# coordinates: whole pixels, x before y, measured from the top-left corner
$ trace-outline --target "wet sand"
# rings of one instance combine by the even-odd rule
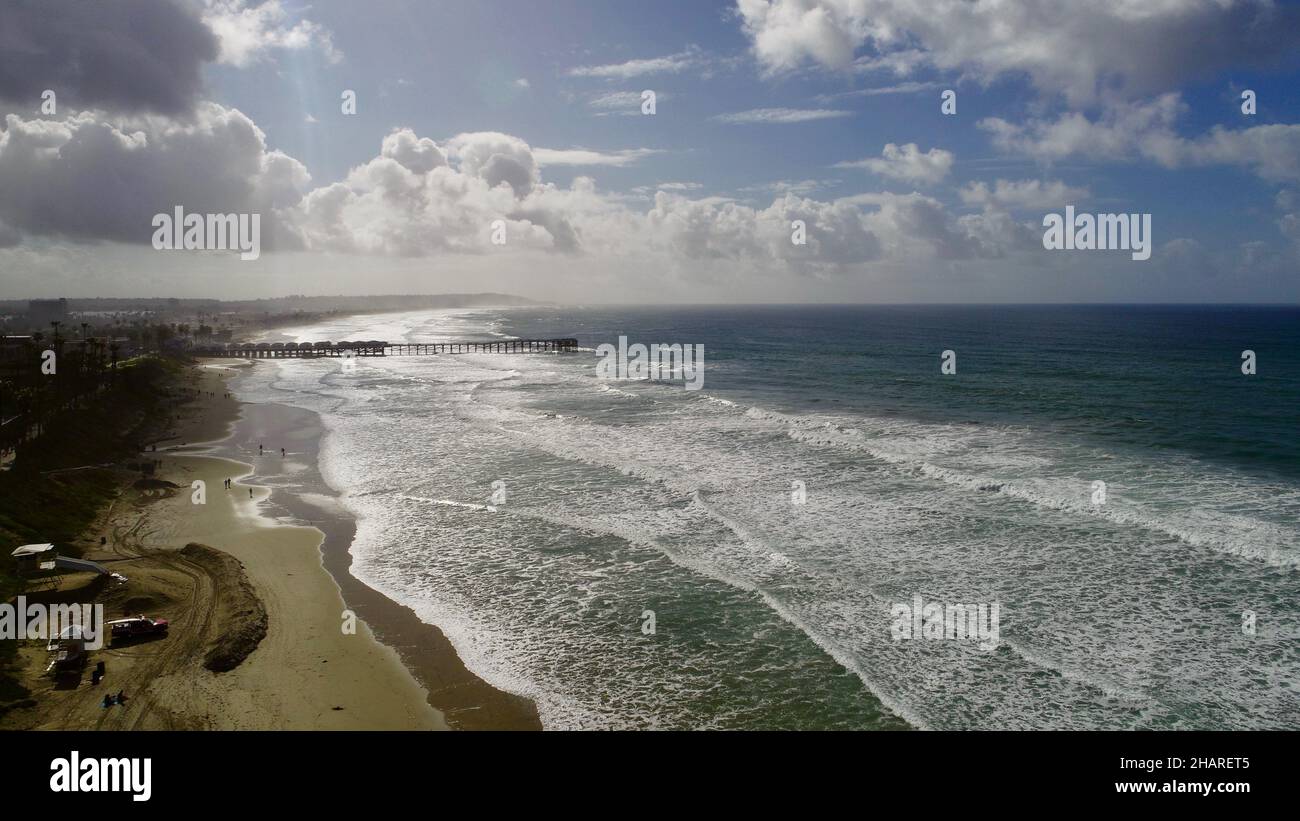
[[[214,457],[167,454],[159,476],[181,485],[180,492],[149,504],[146,527],[134,534],[141,549],[170,551],[191,542],[205,544],[239,559],[268,615],[267,636],[236,669],[215,675],[202,667],[202,657],[194,652],[180,669],[159,674],[148,684],[150,699],[168,714],[196,719],[198,726],[227,729],[447,729],[443,716],[429,706],[425,691],[413,680],[394,651],[378,643],[364,624],[357,624],[355,634],[344,631],[342,597],[318,559],[323,532],[313,527],[275,523],[257,512],[270,491],[248,481],[251,465]],[[213,608],[221,587],[205,598],[203,583],[189,604],[194,609]],[[197,479],[206,483],[207,504],[193,505],[191,485]],[[222,485],[226,477],[236,478],[230,491]],[[166,642],[179,640],[175,631]]]
[[[385,647],[394,648],[403,662],[427,692],[428,703],[438,710],[452,729],[541,729],[540,719],[530,700],[492,687],[467,669],[446,637],[437,627],[425,623],[409,608],[368,587],[350,574],[352,557],[349,551],[357,527],[354,520],[338,501],[337,493],[323,481],[317,461],[323,429],[318,416],[310,411],[277,404],[245,404],[232,436],[216,446],[215,454],[255,465],[255,475],[247,480],[272,488],[272,496],[264,505],[268,514],[283,520],[310,524],[325,534],[320,556],[343,599]]]
[[[102,601],[108,618],[143,613],[172,623],[167,637],[105,647],[92,654],[91,663],[106,661],[108,674],[101,686],[91,686],[88,668],[79,680],[57,682],[41,673],[47,661],[43,646],[20,649],[33,704],[0,717],[0,727],[62,729],[541,729],[532,701],[491,687],[468,670],[440,630],[419,620],[415,613],[355,579],[349,572],[355,523],[320,475],[317,460],[323,428],[316,414],[286,406],[240,403],[226,382],[250,362],[234,360],[206,360],[184,377],[195,398],[177,407],[170,434],[149,445],[143,458],[160,462],[152,481],[127,487],[82,541],[84,556],[130,578],[124,585],[105,584],[102,577],[76,573],[58,594],[79,601]],[[217,674],[203,666],[213,642],[238,627],[239,614],[223,612],[233,590],[251,588],[266,610],[266,635],[235,669]],[[238,559],[242,566],[196,561],[180,550],[193,541]],[[126,705],[103,709],[100,700],[120,688],[130,696]],[[195,481],[204,482],[205,503],[195,504]]]
[[[226,370],[200,368],[187,375],[187,382],[202,398],[178,407],[172,433],[150,447],[146,458],[160,462],[152,479],[127,485],[83,541],[85,557],[129,578],[122,585],[88,573],[66,575],[57,590],[40,593],[61,600],[102,602],[106,619],[140,613],[171,622],[166,636],[110,644],[93,652],[86,670],[56,679],[42,673],[48,660],[42,642],[25,642],[19,651],[24,683],[32,693],[31,705],[10,711],[0,722],[6,728],[67,729],[353,729],[420,730],[448,729],[448,724],[394,650],[378,642],[364,621],[345,631],[344,604],[337,585],[321,564],[322,531],[314,527],[279,523],[262,513],[271,491],[254,480],[252,463],[199,454],[195,441],[227,435],[239,404],[224,395]],[[212,647],[261,612],[230,612],[250,590],[265,611],[266,633],[236,668],[218,674],[203,666]],[[191,541],[206,545],[241,562],[202,561],[203,551],[181,551]],[[107,677],[98,687],[91,683],[89,666],[104,661]],[[104,709],[102,697],[123,690],[128,702]],[[204,482],[202,503],[195,497],[197,481]]]

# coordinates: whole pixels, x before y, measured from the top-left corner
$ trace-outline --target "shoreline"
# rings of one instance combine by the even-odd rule
[[[177,716],[205,715],[204,725],[238,729],[448,729],[443,716],[429,706],[422,688],[411,678],[395,652],[378,641],[363,623],[351,634],[341,628],[342,599],[318,559],[324,533],[318,528],[273,521],[258,510],[272,492],[259,483],[254,465],[212,454],[175,451],[162,456],[164,476],[182,475],[178,496],[150,503],[152,508],[167,506],[173,515],[152,510],[147,515],[149,530],[139,535],[141,546],[169,551],[195,541],[238,559],[268,615],[267,635],[239,666],[220,675],[205,675],[195,658],[187,671],[157,680],[165,692],[151,694]],[[196,478],[206,482],[208,498],[200,513],[191,512],[189,484]],[[223,604],[221,584],[211,597],[215,606]],[[223,491],[222,479],[227,476],[233,479],[230,491]]]
[[[324,480],[319,468],[319,452],[326,430],[317,413],[283,404],[239,401],[240,413],[226,438],[203,444],[216,456],[250,464],[251,473],[239,481],[272,488],[268,500],[258,501],[258,515],[309,524],[324,535],[319,548],[320,564],[343,601],[379,644],[392,651],[412,678],[426,691],[428,704],[454,729],[535,730],[543,729],[536,708],[530,699],[495,688],[468,669],[445,634],[436,626],[422,621],[413,610],[360,581],[351,572],[356,520],[343,505],[339,493]],[[259,456],[258,444],[265,446]]]
[[[393,649],[381,644],[363,622],[352,631],[341,629],[344,604],[336,584],[320,562],[321,529],[274,521],[260,510],[271,489],[259,484],[254,464],[213,454],[214,448],[238,428],[241,407],[225,385],[232,368],[200,365],[189,368],[181,386],[187,393],[167,420],[170,429],[141,455],[157,463],[151,478],[123,479],[119,493],[80,537],[84,556],[128,577],[118,585],[89,573],[64,574],[54,588],[29,595],[52,601],[93,601],[103,605],[106,618],[141,614],[170,621],[170,629],[161,637],[112,642],[92,652],[88,665],[75,675],[52,678],[42,673],[48,658],[42,645],[24,642],[19,649],[19,672],[32,698],[3,718],[0,725],[17,729],[71,729],[438,730],[450,728]],[[241,648],[232,656],[233,666],[211,666],[213,651],[233,644]],[[107,667],[103,684],[90,681],[89,667],[101,662]],[[100,703],[106,695],[121,691],[128,701],[109,707]]]

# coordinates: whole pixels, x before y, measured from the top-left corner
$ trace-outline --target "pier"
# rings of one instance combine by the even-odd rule
[[[551,339],[510,339],[464,342],[394,343],[379,340],[359,341],[300,343],[232,343],[223,345],[196,347],[190,352],[198,356],[250,358],[303,358],[355,356],[418,356],[473,353],[511,353],[574,352],[578,351],[578,340],[573,338],[555,338]]]

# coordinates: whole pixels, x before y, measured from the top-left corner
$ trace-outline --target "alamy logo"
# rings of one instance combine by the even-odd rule
[[[1000,603],[982,604],[959,604],[925,603],[920,594],[914,594],[912,604],[898,603],[891,606],[892,625],[891,635],[895,641],[923,638],[928,640],[951,639],[979,641],[981,650],[993,650],[999,643]]]
[[[151,796],[151,759],[124,758],[82,759],[79,752],[74,750],[68,758],[56,758],[52,760],[50,767],[53,774],[50,779],[51,792],[124,792],[132,794],[132,800],[137,802],[148,801]]]
[[[648,346],[638,343],[628,346],[627,336],[619,336],[617,349],[613,344],[605,343],[598,346],[595,353],[602,358],[595,368],[599,379],[620,380],[671,380],[679,378],[685,381],[685,390],[699,390],[703,384],[704,353],[703,344],[677,344],[667,345],[655,343]]]
[[[38,603],[28,604],[24,596],[17,596],[16,604],[0,603],[0,640],[39,640],[52,641],[74,635],[85,642],[85,648],[94,651],[102,648],[104,635],[103,604],[62,604],[46,605]]]
[[[1073,206],[1066,206],[1064,217],[1055,213],[1046,214],[1042,223],[1046,230],[1043,237],[1043,248],[1050,250],[1130,250],[1132,259],[1145,261],[1151,257],[1151,214],[1076,214]]]
[[[260,213],[221,214],[217,213],[205,214],[193,213],[185,214],[182,206],[175,206],[174,215],[160,213],[155,215],[151,223],[155,230],[152,239],[154,250],[239,250],[241,260],[249,261],[258,259],[260,255]]]

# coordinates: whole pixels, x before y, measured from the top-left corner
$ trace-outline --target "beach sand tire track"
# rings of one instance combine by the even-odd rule
[[[105,710],[94,724],[96,729],[193,729],[201,725],[192,719],[186,721],[161,705],[152,684],[161,677],[183,670],[204,654],[218,633],[213,618],[219,585],[208,567],[177,550],[144,548],[143,544],[153,533],[147,526],[148,519],[139,508],[152,500],[139,498],[135,509],[124,513],[130,520],[117,519],[112,526],[112,552],[125,559],[143,559],[149,564],[146,573],[169,570],[188,579],[188,594],[183,601],[176,601],[176,616],[171,619],[168,635],[155,640],[123,646],[107,645],[103,652],[110,658],[131,658],[132,664],[110,671],[112,685],[128,694],[128,701],[125,707]],[[70,702],[64,726],[76,726],[75,715],[86,708],[82,698]],[[92,689],[96,701],[103,695]]]

